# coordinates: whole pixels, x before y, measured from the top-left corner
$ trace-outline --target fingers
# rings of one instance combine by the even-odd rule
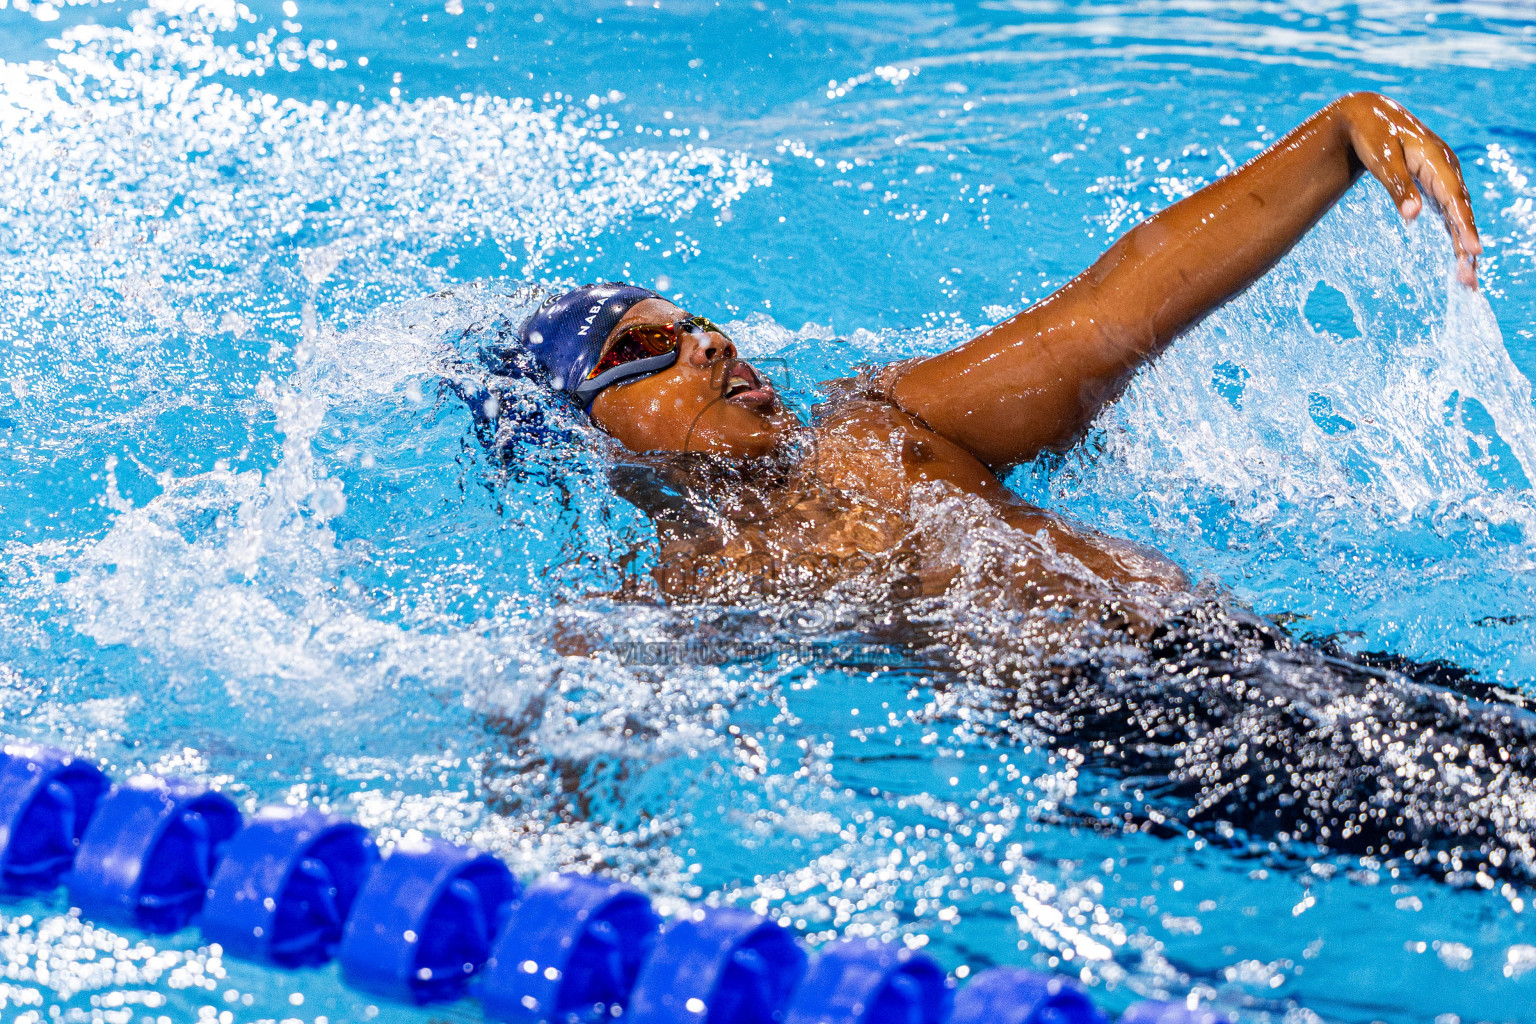
[[[1458,258],[1457,275],[1460,284],[1475,290],[1478,286],[1475,257]]]
[[[1410,171],[1423,189],[1434,198],[1441,210],[1458,259],[1458,278],[1467,286],[1476,287],[1475,261],[1483,248],[1475,223],[1468,191],[1460,169],[1459,161],[1446,144],[1431,132],[1424,128],[1423,135],[1416,134],[1403,138],[1405,161]]]
[[[1382,182],[1405,220],[1413,221],[1422,211],[1423,203],[1420,193],[1433,198],[1440,208],[1458,260],[1458,278],[1469,287],[1476,287],[1475,263],[1483,249],[1472,212],[1470,198],[1457,157],[1447,144],[1410,112],[1389,98],[1373,94],[1356,94],[1346,98],[1354,148],[1364,167]]]
[[[1356,147],[1357,153],[1369,172],[1381,182],[1391,196],[1400,213],[1406,221],[1414,221],[1422,209],[1422,203],[1402,146],[1395,131],[1388,125],[1372,139],[1364,140]]]

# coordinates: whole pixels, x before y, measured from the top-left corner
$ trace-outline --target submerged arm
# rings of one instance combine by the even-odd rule
[[[1046,299],[953,350],[906,367],[887,392],[895,403],[997,469],[1026,461],[1044,449],[1061,449],[1073,443],[1106,403],[1118,395],[1139,366],[1222,303],[1242,291],[1274,265],[1367,170],[1385,185],[1405,219],[1415,219],[1423,207],[1414,181],[1441,206],[1457,254],[1460,281],[1475,288],[1474,260],[1481,248],[1457,158],[1447,145],[1402,106],[1377,94],[1356,93],[1335,101],[1235,172],[1144,221],[1125,234],[1088,269]]]

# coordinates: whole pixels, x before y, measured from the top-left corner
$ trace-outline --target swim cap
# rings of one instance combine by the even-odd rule
[[[615,282],[584,286],[548,299],[524,324],[520,335],[523,348],[548,375],[552,386],[585,410],[599,389],[580,387],[599,358],[610,331],[634,305],[646,299],[663,297],[647,289]]]

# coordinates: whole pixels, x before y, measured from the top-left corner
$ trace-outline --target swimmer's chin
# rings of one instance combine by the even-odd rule
[[[803,427],[797,418],[785,410],[775,398],[770,400],[769,408],[761,410],[737,407],[757,421],[749,424],[734,422],[720,429],[695,429],[690,435],[684,450],[738,459],[756,459],[774,454],[788,445]]]
[[[618,386],[600,395],[592,407],[593,422],[634,452],[705,453],[726,458],[755,458],[770,454],[804,427],[784,406],[771,386],[756,373],[744,370],[739,379],[715,382],[701,375],[682,375],[674,381],[665,377]]]

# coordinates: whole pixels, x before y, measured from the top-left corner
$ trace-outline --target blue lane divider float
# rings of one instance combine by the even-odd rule
[[[950,1015],[952,993],[945,974],[932,959],[895,944],[866,939],[831,944],[822,951],[795,996],[786,1024],[828,1024],[845,1021],[860,1024],[945,1024]]]
[[[102,794],[110,785],[106,775],[93,765],[78,761],[60,751],[16,745],[0,751],[0,852],[0,888],[13,895],[52,890],[75,860],[79,842]]]
[[[265,807],[230,842],[211,882],[200,922],[202,933],[233,956],[292,968],[326,963],[333,956],[358,893],[378,857],[374,842],[363,827],[306,808]]]
[[[485,964],[492,941],[520,887],[507,867],[494,857],[435,839],[406,839],[397,844],[391,856],[372,873],[354,905],[338,954],[343,979],[353,986],[387,998],[422,1003],[452,999],[463,994],[471,977]]]
[[[571,873],[541,879],[524,892],[507,867],[491,855],[436,839],[405,838],[382,858],[368,833],[358,825],[307,808],[265,807],[246,823],[228,798],[184,780],[139,776],[115,788],[99,768],[55,749],[12,744],[0,750],[0,890],[13,896],[46,891],[64,882],[74,905],[91,918],[163,934],[195,923],[228,954],[289,969],[338,961],[344,982],[372,994],[419,1004],[477,996],[488,1019],[509,1024],[590,1024],[622,1018],[631,1024],[1108,1024],[1080,986],[1065,978],[1005,967],[982,972],[957,992],[935,960],[901,946],[869,939],[831,943],[812,961],[786,928],[762,916],[731,908],[694,908],[663,924],[643,894],[619,884]],[[1227,1019],[1205,1008],[1149,1001],[1132,1005],[1119,1024],[1220,1024]]]
[[[103,920],[163,934],[187,926],[204,902],[212,873],[224,846],[241,826],[240,812],[228,798],[181,780],[139,776],[112,790],[100,802],[82,837],[67,882],[71,900],[82,909],[88,907]]]
[[[626,1014],[634,1024],[765,1024],[781,1019],[805,970],[806,955],[786,929],[758,915],[731,908],[696,908],[669,922],[661,932],[636,983]]]
[[[615,1006],[622,1009],[651,950],[661,922],[644,896],[619,884],[573,874],[562,874],[534,883],[512,907],[508,921],[486,964],[478,992],[487,1017],[515,1024],[577,1020],[584,1014],[605,1018]]]
[[[1061,978],[1021,969],[998,968],[983,973],[958,993],[950,1024],[1092,1024],[1101,1019],[1098,1011],[1081,988]],[[1127,1015],[1121,1017],[1121,1024],[1155,1024],[1150,1018],[1134,1022]],[[1206,1024],[1192,1019],[1175,1018],[1167,1024]],[[1169,1004],[1145,1002],[1136,1005],[1164,1007]]]

